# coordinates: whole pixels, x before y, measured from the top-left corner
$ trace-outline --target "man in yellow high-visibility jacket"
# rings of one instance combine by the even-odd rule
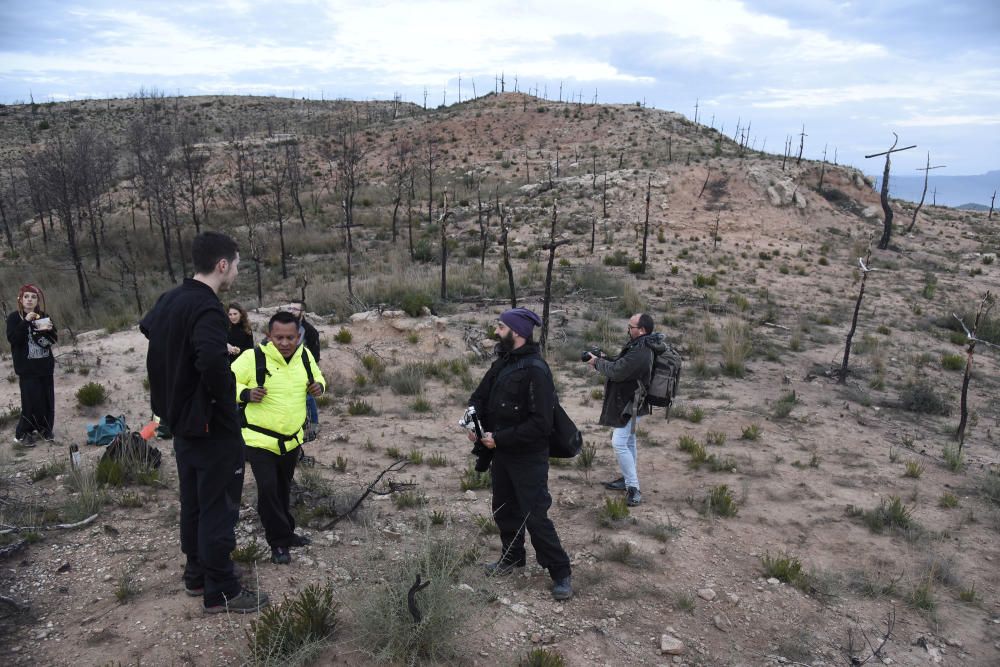
[[[295,522],[290,510],[290,487],[299,455],[297,449],[303,441],[303,425],[306,419],[305,395],[319,396],[326,390],[326,380],[309,350],[299,344],[298,322],[293,314],[279,311],[268,322],[268,342],[242,353],[232,365],[242,417],[242,434],[247,447],[246,460],[250,465],[257,483],[258,499],[257,507],[272,554],[271,561],[280,564],[291,563],[289,548],[309,544],[308,538],[294,533]]]

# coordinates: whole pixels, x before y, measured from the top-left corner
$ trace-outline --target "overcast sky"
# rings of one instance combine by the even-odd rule
[[[495,75],[504,71],[509,89],[546,91],[550,99],[581,95],[585,101],[636,102],[693,116],[698,101],[700,121],[733,132],[738,122],[749,123],[757,145],[780,152],[788,134],[797,134],[805,123],[807,156],[819,158],[827,144],[828,156],[879,173],[882,161],[862,157],[889,147],[897,131],[901,145],[919,145],[892,161],[902,174],[924,165],[929,150],[933,164],[948,165],[937,173],[974,174],[1000,168],[1000,0],[879,0],[837,2],[790,0],[408,0],[402,1],[312,0],[130,0],[0,0],[0,102],[61,100],[129,95],[143,88],[183,94],[254,94],[319,98],[388,99],[397,91],[405,100],[422,104],[426,86],[429,106],[458,101],[460,75],[462,99],[493,90]]]

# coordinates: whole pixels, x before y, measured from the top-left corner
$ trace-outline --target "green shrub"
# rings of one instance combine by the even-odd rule
[[[491,476],[489,471],[480,473],[471,465],[461,473],[461,482],[460,486],[462,491],[482,489],[486,489],[491,488]]]
[[[956,371],[964,370],[966,363],[965,355],[959,354],[943,354],[941,360],[942,369]]]
[[[338,606],[333,599],[333,586],[329,582],[324,585],[309,584],[290,598],[286,597],[282,603],[266,607],[259,612],[259,616],[250,623],[250,627],[245,631],[249,649],[249,665],[275,665],[302,664],[319,655],[332,637],[338,624]]]
[[[749,425],[742,428],[741,440],[755,441],[759,439],[762,431],[759,425],[755,423]]]
[[[940,498],[938,502],[938,506],[944,509],[951,509],[957,507],[959,503],[958,498],[953,494],[949,492],[945,492]]]
[[[951,406],[942,399],[930,384],[925,381],[921,380],[909,384],[902,390],[900,399],[902,408],[912,412],[935,415],[948,416],[951,412]]]
[[[623,521],[629,517],[630,513],[625,496],[617,496],[615,497],[605,497],[603,506],[599,509],[599,519],[602,525],[609,526]]]
[[[432,404],[427,399],[422,396],[418,396],[410,405],[410,407],[414,412],[421,413],[429,413],[433,408]]]
[[[106,390],[102,384],[94,382],[90,382],[79,388],[75,395],[80,406],[91,407],[104,404],[107,398]]]
[[[946,445],[943,449],[942,456],[947,467],[954,472],[960,471],[964,465],[964,457],[962,453],[957,447],[950,445]]]
[[[238,546],[232,551],[231,555],[232,561],[250,564],[264,560],[269,557],[268,551],[262,547],[254,537],[251,541],[243,546]]]
[[[714,431],[708,431],[706,434],[706,445],[715,446],[722,446],[726,441],[727,437],[725,433]]]
[[[448,531],[438,531],[435,535],[426,537],[418,542],[416,550],[407,553],[391,568],[386,568],[378,579],[364,589],[357,602],[354,616],[358,634],[357,646],[375,662],[412,665],[419,664],[456,664],[462,661],[459,657],[468,644],[467,624],[474,614],[476,597],[459,586],[463,569],[475,562],[479,556],[474,539]],[[421,620],[416,623],[407,605],[408,593],[418,580],[428,585],[412,595]]]
[[[701,274],[697,274],[693,280],[693,284],[697,287],[702,288],[702,287],[715,286],[717,285],[717,278],[715,274],[707,276]]]
[[[723,372],[727,375],[733,377],[742,377],[745,372],[745,361],[752,349],[749,328],[745,322],[737,318],[729,318],[723,323],[721,347],[723,359]]]
[[[923,466],[920,462],[913,460],[909,460],[905,462],[905,470],[903,476],[916,479],[920,478],[924,470]]]
[[[339,343],[344,344],[348,344],[352,342],[353,338],[352,332],[345,327],[341,327],[338,332],[334,336],[334,340]]]
[[[603,262],[605,266],[627,266],[630,262],[628,255],[625,251],[619,249],[614,251],[613,254],[604,257]]]
[[[552,650],[541,648],[534,648],[519,662],[519,667],[563,667],[567,664],[564,658],[558,653]]]
[[[848,508],[848,514],[854,516],[860,516],[865,525],[873,532],[880,533],[887,529],[897,529],[905,531],[916,526],[912,519],[911,510],[906,507],[899,496],[890,496],[881,500],[878,508],[866,511],[859,511],[852,506]]]
[[[588,470],[592,468],[596,455],[597,449],[596,445],[591,442],[585,442],[583,445],[579,454],[576,458],[576,466],[584,470]]]
[[[393,499],[397,509],[404,509],[420,507],[427,503],[426,497],[421,493],[413,491],[404,491],[395,495]]]
[[[773,412],[774,419],[783,419],[788,417],[794,407],[798,402],[796,392],[792,390],[781,395],[774,405]]]
[[[734,517],[738,512],[738,506],[727,485],[719,485],[711,489],[706,499],[705,506],[706,512],[716,516],[725,517]]]
[[[374,409],[372,405],[363,399],[356,399],[349,402],[348,407],[348,413],[353,416],[357,416],[370,415],[374,413]]]
[[[414,291],[408,291],[402,298],[400,306],[410,317],[418,317],[422,315],[424,308],[430,310],[434,303],[432,297],[426,293]]]
[[[786,554],[772,557],[767,552],[761,559],[763,567],[763,576],[767,578],[775,578],[782,582],[797,586],[801,583],[805,576],[802,570],[802,566],[801,561],[797,558]]]

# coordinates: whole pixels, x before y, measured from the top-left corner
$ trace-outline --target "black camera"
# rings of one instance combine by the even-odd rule
[[[478,472],[486,472],[489,468],[494,452],[482,444],[481,440],[483,433],[483,428],[477,412],[473,406],[469,406],[458,423],[460,427],[467,430],[475,435],[476,439],[471,452],[476,457],[475,470]]]
[[[596,346],[592,346],[585,350],[581,354],[581,362],[588,362],[591,355],[595,357],[601,358],[605,356],[604,351],[600,347]]]

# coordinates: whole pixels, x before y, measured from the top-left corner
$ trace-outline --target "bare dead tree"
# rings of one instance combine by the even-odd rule
[[[201,220],[198,215],[198,200],[207,186],[206,179],[206,168],[210,154],[208,149],[198,145],[202,138],[200,129],[186,122],[178,120],[176,131],[180,165],[185,178],[185,187],[184,198],[197,234],[201,233]]]
[[[647,190],[645,200],[645,215],[643,229],[643,233],[641,257],[641,273],[645,274],[647,269],[647,254],[649,227],[649,223],[651,199],[651,175],[647,181]]]
[[[711,174],[711,167],[708,167],[706,173],[706,177],[700,190],[697,199],[701,198],[708,184]]]
[[[991,203],[988,216],[988,220],[992,220],[992,215],[993,215],[995,199],[997,194],[997,191],[995,190],[991,198]]]
[[[968,402],[967,397],[971,376],[975,347],[978,342],[993,347],[999,347],[987,341],[979,339],[977,335],[980,325],[987,316],[995,303],[995,299],[991,292],[987,291],[980,303],[971,332],[963,321],[957,314],[953,315],[959,322],[967,336],[967,359],[962,383],[960,407],[961,417],[956,433],[956,438],[959,442],[958,452],[960,456],[964,443],[964,438],[968,415]]]
[[[869,245],[865,259],[858,258],[859,265],[862,272],[859,291],[853,315],[851,327],[846,338],[843,360],[838,379],[838,384],[846,384],[848,369],[848,365],[852,339],[856,331],[860,309],[865,290],[866,281],[869,273],[878,270],[867,266],[870,262],[871,252],[871,246],[869,241]]]
[[[528,148],[526,144],[524,147],[524,159],[526,171],[526,184],[530,184],[531,181],[530,176],[530,163],[528,153]],[[525,100],[527,99],[525,96]]]
[[[415,170],[410,168],[409,173],[407,191],[407,202],[406,206],[407,210],[407,218],[408,240],[410,262],[414,261],[415,255],[413,237],[413,203],[415,199]]]
[[[295,206],[303,229],[307,228],[301,194],[304,183],[304,179],[301,168],[301,155],[298,138],[294,138],[284,143],[284,161],[290,197]]]
[[[786,161],[789,156],[791,148],[791,143],[792,139],[790,134],[786,138],[785,146],[782,159],[782,165],[781,167],[782,171],[785,171]]]
[[[919,213],[923,205],[928,187],[929,175],[929,171],[935,169],[943,168],[947,165],[937,165],[933,167],[930,166],[930,161],[929,150],[927,156],[927,162],[926,167],[921,169],[919,168],[916,170],[925,172],[925,178],[921,197],[917,207],[915,208],[911,222],[907,228],[905,233],[908,234],[912,232]]]
[[[898,139],[898,135],[893,131],[894,138],[894,142],[888,151],[864,156],[867,159],[884,155],[886,157],[883,175],[880,199],[884,214],[884,226],[883,233],[878,245],[878,249],[887,249],[890,243],[892,228],[893,212],[889,200],[889,190],[890,158],[892,153],[911,149],[917,147],[914,145],[897,149]]]
[[[553,203],[549,242],[541,247],[549,252],[543,299],[542,330],[540,336],[540,346],[544,355],[546,347],[549,327],[551,296],[551,284],[556,250],[559,246],[571,243],[569,239],[556,240],[557,216],[557,203]]]
[[[802,157],[804,148],[804,139],[807,135],[804,131],[804,123],[800,135],[800,145],[796,163],[797,166],[801,164]]]
[[[590,254],[593,255],[595,250],[596,224],[597,220],[596,212],[592,217],[591,231],[590,246]]]
[[[499,211],[501,230],[499,241],[503,249],[503,260],[507,275],[511,305],[512,308],[517,308],[517,303],[515,285],[509,251],[509,234],[511,227],[509,213],[506,215],[501,207]]]
[[[609,216],[607,208],[607,171],[605,168],[604,173],[602,193],[602,198],[603,218],[608,218]]]
[[[476,191],[477,197],[477,217],[480,233],[480,249],[481,271],[485,269],[485,257],[487,249],[490,211],[489,201],[485,209],[484,208],[482,197],[482,187],[481,176],[477,176],[477,187]]]
[[[827,162],[827,146],[825,143],[824,147],[820,174],[817,189],[821,194],[825,175],[825,169]]]
[[[411,146],[406,140],[396,142],[396,149],[393,160],[390,166],[390,175],[393,187],[393,208],[391,224],[392,236],[392,243],[396,243],[398,236],[398,213],[410,179],[412,167],[411,160]]]
[[[281,148],[271,144],[267,150],[268,154],[262,164],[262,179],[266,185],[268,207],[276,220],[278,229],[281,271],[283,280],[288,278],[287,255],[284,232],[285,218],[285,211],[284,207],[288,174],[287,164],[284,160],[284,152]]]
[[[447,188],[443,193],[443,212],[440,218],[439,224],[441,237],[441,271],[440,290],[441,300],[447,300],[447,270],[448,250],[447,227],[447,220],[450,213],[449,209]]]
[[[353,245],[352,230],[354,226],[354,217],[355,197],[363,179],[366,151],[359,140],[357,122],[349,121],[341,125],[335,149],[335,155],[337,166],[337,189],[344,217],[342,228],[345,230],[346,240],[348,293],[350,298],[354,299],[352,276]]]
[[[870,636],[858,622],[858,630],[861,636],[855,636],[853,627],[848,629],[847,638],[847,645],[839,648],[850,667],[860,667],[874,660],[884,665],[888,664],[883,658],[882,652],[889,640],[893,638],[893,633],[896,617],[893,606],[887,614],[884,622],[885,630],[879,632],[880,636]]]
[[[715,223],[713,234],[713,252],[717,249],[719,238],[719,229],[721,213],[717,213],[717,217]]]

